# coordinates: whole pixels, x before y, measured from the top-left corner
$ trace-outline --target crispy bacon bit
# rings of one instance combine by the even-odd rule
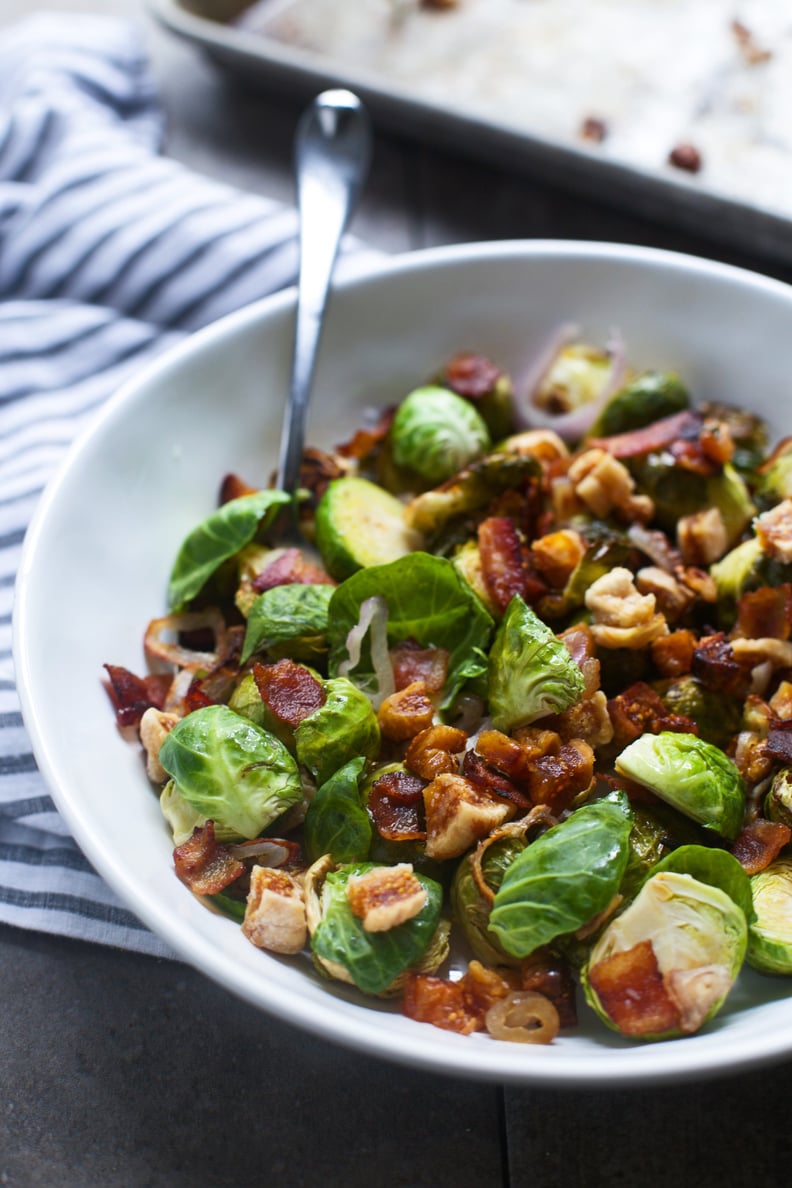
[[[557,1010],[561,1027],[574,1027],[577,1023],[576,994],[576,984],[569,965],[563,958],[545,949],[539,949],[521,963],[521,984],[523,989],[537,992],[551,1001]]]
[[[380,836],[392,841],[424,840],[426,836],[423,795],[426,781],[418,776],[401,771],[395,771],[384,774],[374,781],[369,793],[368,811]]]
[[[329,484],[332,480],[344,476],[347,472],[346,468],[331,454],[313,447],[307,447],[304,452],[300,467],[300,487],[310,492],[311,497],[310,504],[315,507]]]
[[[466,1035],[484,1029],[487,1010],[514,990],[509,973],[488,968],[472,959],[465,974],[455,981],[424,974],[411,974],[407,980],[402,1010],[409,1018]]]
[[[295,727],[324,704],[326,696],[321,684],[307,669],[291,660],[283,659],[268,665],[254,664],[253,675],[262,698],[276,718],[291,727]]]
[[[467,752],[462,773],[475,784],[522,807],[526,807],[525,798],[527,794],[529,804],[546,804],[555,812],[567,807],[578,793],[588,788],[593,777],[594,752],[582,739],[573,739],[568,743],[562,743],[558,735],[550,731],[540,731],[524,744],[494,730],[484,730],[477,740],[475,753]]]
[[[525,811],[531,807],[531,802],[526,792],[520,789],[516,783],[500,772],[480,755],[473,751],[466,751],[462,765],[462,775],[472,784],[483,792],[508,802]]]
[[[483,578],[490,597],[496,608],[503,613],[514,595],[524,596],[526,592],[526,581],[522,542],[518,531],[513,521],[505,517],[489,517],[480,524],[478,530],[478,543],[480,552]]]
[[[258,488],[248,485],[241,477],[234,473],[230,473],[225,475],[221,483],[219,495],[219,504],[221,505],[231,501],[237,498],[256,493]]]
[[[691,672],[706,689],[740,697],[745,697],[749,691],[751,680],[749,669],[745,668],[736,659],[732,648],[724,633],[720,632],[701,638],[694,650],[691,665]]]
[[[306,559],[298,548],[289,548],[282,553],[252,580],[251,587],[258,593],[283,585],[296,584],[316,585],[321,584],[335,585],[334,581],[321,567]]]
[[[657,692],[644,682],[636,682],[608,702],[608,710],[614,729],[614,744],[619,751],[644,733],[658,734],[664,731],[671,731],[698,734],[698,728],[695,722],[687,716],[670,713]]]
[[[764,587],[744,594],[738,601],[738,613],[735,634],[748,638],[758,639],[771,637],[782,640],[789,639],[792,622],[792,585],[785,583],[775,587]]]
[[[104,664],[110,683],[109,692],[116,711],[116,717],[119,727],[124,728],[137,725],[148,708],[162,709],[172,680],[172,674],[150,674],[143,678],[137,676],[124,667]]]
[[[464,750],[469,736],[461,729],[442,724],[436,724],[421,732],[412,739],[405,754],[405,763],[408,768],[424,779],[431,780],[443,772],[453,772],[458,770],[458,760],[456,756]]]
[[[415,681],[423,681],[428,692],[439,692],[444,686],[447,675],[449,656],[447,649],[434,647],[425,648],[411,638],[400,643],[390,651],[396,690],[402,690]]]
[[[766,752],[768,756],[785,764],[792,764],[792,721],[779,721],[772,725],[766,741]]]
[[[378,710],[378,718],[381,732],[384,737],[392,741],[406,741],[431,726],[434,715],[434,706],[427,694],[426,686],[423,681],[418,680],[413,682],[403,689],[385,698]]]
[[[411,919],[419,913],[427,902],[427,891],[415,875],[411,863],[400,863],[390,867],[376,867],[362,875],[351,875],[347,887],[347,898],[353,915],[361,920],[364,929],[368,932],[385,932]]]
[[[502,373],[501,369],[486,356],[469,352],[462,352],[453,356],[446,365],[445,380],[449,387],[459,395],[472,401],[480,400],[493,391]]]
[[[396,411],[395,406],[384,411],[373,426],[357,430],[349,441],[341,444],[336,447],[337,452],[340,456],[362,460],[369,457],[388,435]]]
[[[758,818],[744,827],[732,843],[731,852],[738,860],[748,875],[753,875],[765,869],[788,843],[792,837],[792,830],[786,825]]]
[[[201,895],[213,895],[222,891],[242,875],[245,870],[244,864],[230,854],[229,850],[215,841],[214,822],[210,820],[203,826],[196,827],[188,840],[174,849],[173,858],[177,876],[195,893]]]
[[[603,438],[593,438],[586,441],[587,448],[602,448],[618,459],[636,457],[668,447],[686,438],[695,441],[702,427],[702,417],[686,410],[654,422],[646,427]]]
[[[660,1033],[680,1025],[680,1013],[669,995],[659,969],[651,941],[645,940],[625,951],[615,953],[599,962],[589,970],[589,980],[608,1016],[625,1036],[639,1036]]]
[[[652,659],[660,675],[669,678],[682,676],[690,672],[696,641],[694,633],[688,629],[680,629],[653,641],[651,645],[651,651]]]

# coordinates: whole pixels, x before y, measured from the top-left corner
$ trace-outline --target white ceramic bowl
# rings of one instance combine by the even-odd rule
[[[483,1035],[463,1037],[409,1021],[398,1012],[313,976],[307,961],[267,956],[245,941],[237,926],[203,907],[173,875],[170,841],[136,747],[120,737],[102,680],[104,661],[143,671],[142,634],[148,620],[163,609],[166,581],[177,546],[189,528],[213,508],[220,476],[231,469],[265,484],[273,466],[290,358],[294,294],[285,293],[229,316],[163,356],[113,397],[48,489],[27,537],[18,586],[14,644],[23,708],[39,765],[66,820],[91,862],[135,913],[192,964],[233,992],[292,1023],[373,1053],[435,1070],[508,1082],[601,1085],[707,1075],[785,1056],[792,1053],[792,983],[745,973],[718,1018],[694,1038],[646,1045],[628,1043],[608,1031],[582,1006],[583,1026],[545,1049],[497,1043]],[[619,326],[634,364],[678,369],[698,399],[722,399],[744,404],[767,417],[775,434],[792,431],[788,381],[792,375],[792,288],[722,265],[662,252],[612,245],[535,241],[454,247],[402,256],[366,277],[339,283],[332,302],[319,364],[309,435],[316,444],[337,442],[358,423],[361,408],[400,397],[458,348],[483,351],[515,372],[548,341],[560,323],[574,321],[595,342]]]

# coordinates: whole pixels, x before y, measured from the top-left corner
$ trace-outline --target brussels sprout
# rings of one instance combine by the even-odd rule
[[[792,974],[792,857],[785,856],[776,859],[764,870],[753,876],[750,881],[756,918],[749,930],[747,961],[754,969],[767,974]]]
[[[286,657],[297,660],[315,661],[327,652],[326,634],[329,602],[335,588],[328,584],[312,585],[295,583],[275,587],[263,592],[250,607],[241,658],[243,664],[257,651],[267,651],[272,660]]]
[[[405,515],[408,524],[433,542],[454,519],[483,512],[496,496],[510,489],[521,490],[528,480],[541,476],[541,466],[537,459],[527,454],[493,453],[471,463],[438,488],[417,495],[407,505]]]
[[[764,814],[771,821],[792,827],[792,769],[785,768],[777,772],[765,799]]]
[[[671,852],[673,845],[666,824],[650,810],[640,805],[632,806],[633,821],[628,842],[629,849],[627,866],[618,892],[626,899],[632,899],[648,875],[661,859]]]
[[[527,957],[538,948],[582,927],[607,908],[618,890],[628,863],[628,842],[631,826],[629,810],[622,798],[609,797],[578,808],[564,821],[550,829],[525,848],[508,867],[495,897],[488,927],[504,949],[515,957]]]
[[[268,712],[252,673],[247,673],[233,691],[228,702],[228,707],[236,713],[245,718],[264,728],[269,729],[267,720]]]
[[[696,723],[701,738],[719,748],[725,749],[733,736],[740,728],[742,704],[738,699],[704,687],[695,677],[685,676],[676,680],[657,682],[655,686],[664,704],[671,713],[686,716]]]
[[[564,643],[538,617],[517,594],[509,604],[494,639],[489,658],[488,675],[490,711],[494,727],[507,733],[546,715],[563,711],[580,700],[584,691],[583,674]]]
[[[649,1040],[670,1038],[694,1033],[720,1010],[741,968],[747,945],[747,925],[744,911],[720,888],[704,883],[685,873],[664,870],[650,877],[635,900],[609,924],[597,942],[580,977],[588,1003],[608,1026],[631,1038]]]
[[[714,419],[725,424],[734,443],[735,448],[732,462],[739,471],[754,471],[763,461],[767,451],[768,437],[767,426],[761,417],[742,408],[717,402],[705,402],[697,409],[703,416]]]
[[[563,593],[564,605],[567,611],[583,606],[586,591],[599,578],[610,572],[614,568],[627,565],[632,547],[622,534],[613,530],[607,525],[595,523],[587,525],[574,525],[590,542],[585,553],[570,575]]]
[[[587,435],[595,437],[609,436],[640,428],[662,418],[684,410],[689,407],[689,395],[685,386],[675,373],[651,371],[639,376],[615,393],[608,402]]]
[[[560,349],[542,379],[533,396],[535,406],[553,414],[564,414],[594,402],[602,395],[613,374],[613,358],[609,351],[584,343],[574,341]]]
[[[745,805],[745,793],[742,779],[736,768],[720,749],[692,734],[664,731],[657,734],[644,734],[626,747],[614,762],[617,772],[647,787],[663,800],[703,826],[729,839],[733,839],[742,827]]]
[[[360,990],[373,995],[381,995],[390,991],[397,978],[425,958],[437,932],[442,902],[442,888],[432,880],[421,874],[415,876],[427,892],[426,901],[417,915],[386,931],[370,932],[364,928],[361,920],[353,914],[347,894],[349,879],[354,875],[362,875],[377,868],[374,862],[356,862],[327,872],[319,892],[319,920],[311,932],[311,951],[332,974],[338,966]],[[445,955],[441,947],[435,955],[438,966]]]
[[[784,563],[767,557],[758,538],[754,536],[733,548],[718,561],[710,566],[709,572],[716,585],[722,618],[733,618],[737,602],[744,593],[765,586],[776,586],[792,580],[792,563]]]
[[[319,787],[308,807],[304,823],[304,847],[310,862],[314,862],[324,854],[330,854],[336,863],[358,861],[368,857],[372,836],[372,827],[368,814],[362,804],[358,788],[358,780],[365,763],[364,756],[349,761]]]
[[[732,465],[726,463],[720,473],[712,476],[704,476],[676,465],[670,455],[658,451],[630,461],[630,467],[641,491],[653,498],[656,522],[667,532],[674,536],[679,521],[684,517],[699,512],[703,508],[717,508],[721,513],[730,545],[735,544],[749,523],[756,510],[743,479]]]
[[[749,924],[754,915],[749,877],[737,859],[729,852],[719,848],[693,844],[681,846],[662,858],[652,872],[652,876],[667,871],[689,875],[699,881],[721,889],[744,913]]]
[[[369,700],[351,681],[342,676],[322,682],[326,698],[323,705],[301,721],[294,731],[294,736],[297,760],[310,770],[320,786],[351,759],[360,756],[371,759],[379,752],[380,734],[378,720]]]
[[[786,438],[778,446],[761,470],[761,475],[758,491],[764,502],[771,504],[792,497],[792,438]]]
[[[451,887],[451,904],[454,917],[460,925],[475,956],[486,965],[519,965],[519,959],[508,953],[499,943],[494,933],[488,930],[492,904],[482,894],[475,880],[470,854],[458,864]],[[506,871],[519,854],[525,849],[526,841],[522,836],[503,836],[488,846],[481,861],[481,871],[486,884],[494,894],[500,887]]]
[[[207,818],[192,807],[180,793],[174,782],[171,778],[165,785],[160,795],[160,808],[171,830],[175,847],[181,845],[191,837],[195,828],[206,824]]]
[[[414,472],[430,485],[443,482],[491,447],[490,435],[484,420],[471,403],[447,389],[436,386],[427,386],[411,392],[397,409],[390,431],[390,442],[395,463]]]
[[[264,490],[232,500],[223,505],[193,529],[181,545],[170,576],[168,594],[169,609],[177,612],[194,598],[220,566],[251,542],[258,531],[265,529],[272,521],[280,508],[289,502],[289,496],[284,492],[273,490]]]
[[[223,838],[253,839],[287,809],[302,799],[302,785],[296,762],[278,739],[224,705],[214,705],[194,711],[177,723],[163,741],[159,757],[164,770],[173,778],[180,794],[196,811],[215,822],[216,834]]]

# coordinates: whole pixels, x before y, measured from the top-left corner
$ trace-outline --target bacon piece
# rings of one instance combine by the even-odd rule
[[[464,750],[469,736],[462,730],[444,724],[436,724],[417,734],[411,741],[405,754],[405,765],[421,777],[430,781],[443,772],[454,772],[458,770],[459,764],[456,756]]]
[[[300,487],[310,493],[308,507],[315,508],[324,492],[331,481],[346,474],[347,470],[333,455],[313,447],[307,447],[304,451],[300,466]]]
[[[735,656],[732,648],[724,633],[720,632],[701,638],[694,650],[691,665],[691,672],[706,689],[744,698],[748,693],[751,681],[750,670],[741,666]]]
[[[228,473],[224,477],[221,483],[219,495],[219,504],[221,505],[240,497],[256,493],[258,489],[246,483],[241,477],[234,473]]]
[[[388,435],[396,410],[394,406],[383,411],[376,423],[370,427],[358,429],[348,441],[337,446],[336,451],[340,456],[362,460],[368,458]]]
[[[137,676],[124,667],[104,664],[110,683],[109,692],[116,711],[116,719],[119,727],[124,728],[137,725],[148,708],[162,709],[172,680],[172,674],[149,674],[142,678]]]
[[[445,379],[449,387],[459,395],[472,401],[480,400],[492,392],[502,374],[501,369],[486,356],[470,352],[459,352],[448,361],[445,370]]]
[[[660,1033],[678,1026],[680,1022],[679,1011],[669,995],[660,972],[651,941],[645,940],[628,950],[613,954],[599,962],[589,970],[589,981],[609,1017],[625,1036],[638,1036]]]
[[[283,659],[269,665],[255,664],[252,670],[260,695],[276,718],[293,728],[324,704],[326,695],[319,681],[304,667],[288,659]]]
[[[792,622],[792,584],[784,583],[776,587],[764,587],[744,594],[739,600],[737,606],[738,613],[735,634],[743,637],[757,639],[766,638],[789,639]]]
[[[778,760],[787,765],[792,764],[792,720],[773,721],[766,742],[766,753],[774,759]]]
[[[614,744],[620,752],[624,747],[644,733],[657,734],[664,731],[671,731],[698,734],[698,725],[687,716],[670,713],[657,692],[647,684],[639,681],[608,701],[608,710],[614,729]]]
[[[303,584],[312,585],[321,584],[336,585],[334,581],[321,567],[306,559],[298,548],[289,548],[254,577],[251,583],[252,589],[259,593],[280,586],[292,584]]]
[[[412,974],[407,978],[403,1003],[403,1013],[412,1019],[465,1035],[484,1029],[486,1013],[494,1004],[507,996],[514,988],[504,971],[489,969],[476,960],[472,960],[465,974],[455,982],[432,975]]]
[[[482,574],[487,590],[494,605],[503,613],[514,595],[524,596],[526,592],[526,581],[522,542],[518,531],[513,521],[505,517],[489,517],[480,524],[478,530],[478,542],[481,558]]]
[[[551,1001],[557,1010],[561,1027],[574,1027],[577,1023],[576,994],[576,984],[569,964],[561,957],[545,949],[539,949],[521,962],[521,985],[523,989],[537,992]]]
[[[586,449],[600,448],[605,450],[617,459],[636,457],[679,444],[686,439],[693,441],[697,438],[703,423],[702,416],[686,410],[654,422],[648,426],[607,437],[588,439],[586,443]]]
[[[431,726],[434,715],[434,705],[427,695],[426,685],[419,680],[385,698],[378,710],[378,719],[382,736],[392,741],[406,741]]]
[[[368,811],[380,836],[392,841],[425,840],[426,836],[423,791],[428,782],[416,775],[401,771],[393,771],[382,775],[374,781],[369,792]]]
[[[402,690],[412,683],[419,680],[423,682],[428,692],[440,692],[446,682],[450,654],[447,649],[436,647],[422,647],[416,640],[408,639],[398,644],[390,652],[396,690]]]
[[[758,818],[744,827],[732,843],[731,852],[741,864],[748,875],[753,875],[765,869],[778,855],[792,837],[792,830],[786,825]]]
[[[197,826],[188,840],[174,849],[173,858],[177,876],[195,893],[201,895],[213,895],[222,891],[245,872],[245,866],[239,859],[232,856],[228,849],[215,841],[214,822],[210,820],[204,826]]]
[[[482,791],[506,801],[525,811],[531,807],[531,801],[528,795],[509,779],[474,751],[466,751],[462,766],[462,774],[469,782]]]

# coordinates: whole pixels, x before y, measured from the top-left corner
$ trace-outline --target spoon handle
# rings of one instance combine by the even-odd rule
[[[278,471],[278,486],[293,496],[297,492],[304,444],[306,415],[331,279],[339,246],[368,169],[371,152],[371,134],[368,116],[360,100],[351,91],[329,90],[317,96],[298,122],[295,144],[295,164],[300,231],[298,286],[291,388],[282,430]]]

